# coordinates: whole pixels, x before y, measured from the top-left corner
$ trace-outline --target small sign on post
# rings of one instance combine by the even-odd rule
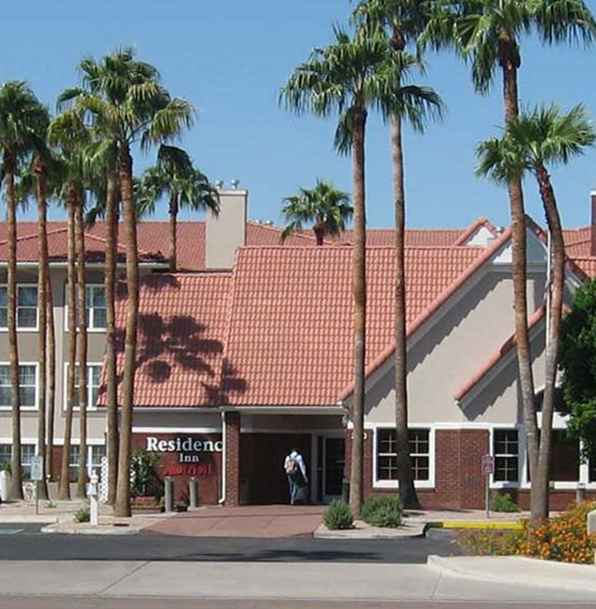
[[[490,519],[490,476],[494,473],[495,469],[495,460],[494,456],[490,455],[483,455],[481,463],[482,472],[485,477],[485,501],[486,517]]]
[[[43,457],[36,455],[31,457],[31,479],[34,483],[35,507],[35,514],[38,515],[39,513],[39,484],[43,479]]]
[[[93,526],[98,526],[99,522],[99,514],[98,487],[99,477],[94,469],[90,477],[90,482],[87,486],[87,493],[90,503],[90,524]]]

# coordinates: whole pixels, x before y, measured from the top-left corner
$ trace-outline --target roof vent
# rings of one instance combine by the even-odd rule
[[[231,185],[234,190],[238,189],[239,183],[241,182],[237,179],[235,179],[231,181]]]
[[[220,179],[215,182],[217,189],[223,189],[224,183],[224,181]]]

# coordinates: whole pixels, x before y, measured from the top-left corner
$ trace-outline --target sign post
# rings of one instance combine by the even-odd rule
[[[43,456],[35,456],[31,457],[31,479],[34,483],[35,510],[35,514],[38,515],[39,513],[39,484],[43,479]]]
[[[88,495],[90,502],[90,524],[93,526],[98,526],[99,522],[99,512],[98,489],[98,483],[99,479],[95,469],[93,470],[90,478],[90,482],[88,485]]]
[[[484,455],[482,458],[482,472],[485,477],[485,503],[486,515],[487,519],[490,518],[490,476],[494,473],[495,469],[495,458],[491,455]]]

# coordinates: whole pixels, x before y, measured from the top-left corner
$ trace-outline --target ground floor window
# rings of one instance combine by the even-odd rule
[[[92,445],[87,447],[87,457],[86,461],[87,467],[87,475],[90,476],[94,468],[99,477],[101,473],[101,459],[106,453],[105,445]],[[79,445],[71,445],[69,455],[69,479],[74,483],[78,478],[79,461],[80,449]]]
[[[580,474],[580,453],[578,440],[568,437],[566,429],[555,429],[552,433],[552,442],[550,476],[551,481],[558,482],[578,482]]]
[[[396,435],[395,429],[378,429],[376,436],[376,463],[377,481],[398,481]],[[409,429],[409,446],[413,479],[417,481],[430,481],[430,433],[428,429]]]
[[[493,477],[494,481],[501,482],[515,483],[519,482],[519,438],[517,429],[495,429],[493,433],[493,454],[495,461],[495,469]]]
[[[21,458],[22,474],[24,479],[29,479],[31,475],[31,460],[35,453],[35,444],[23,444],[21,447]],[[11,451],[12,447],[11,444],[0,444],[0,466],[10,465],[11,461]]]

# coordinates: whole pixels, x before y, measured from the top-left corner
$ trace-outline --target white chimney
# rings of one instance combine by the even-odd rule
[[[246,244],[246,228],[248,197],[248,190],[237,188],[233,189],[218,189],[219,194],[220,212],[218,217],[208,211],[206,223],[206,268],[210,270],[225,270],[233,268],[236,250]]]

